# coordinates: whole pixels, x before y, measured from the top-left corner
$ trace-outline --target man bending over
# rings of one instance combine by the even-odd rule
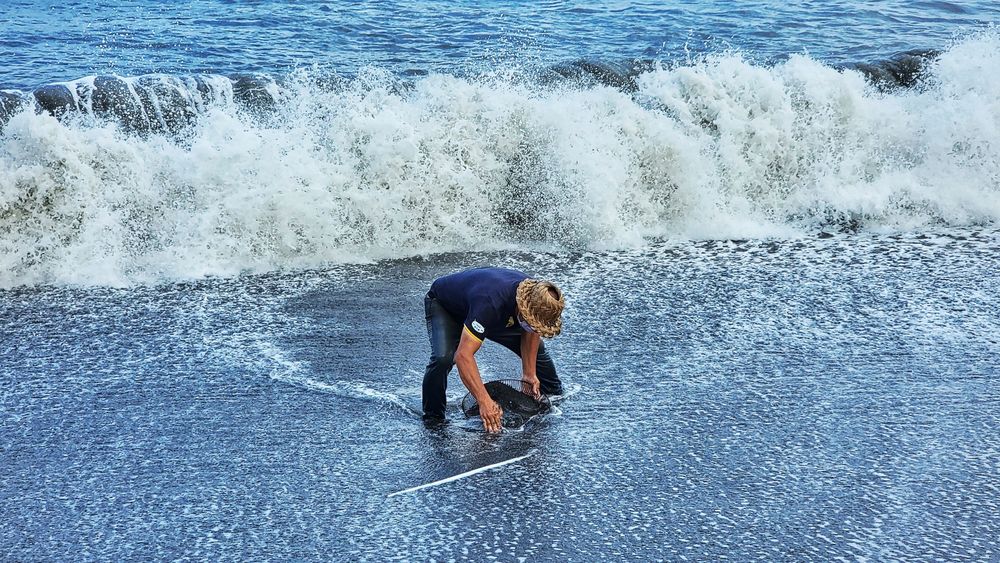
[[[541,339],[554,337],[561,332],[561,315],[564,308],[564,299],[561,290],[551,282],[531,279],[525,274],[515,270],[496,268],[479,268],[444,276],[434,281],[425,299],[426,322],[432,353],[426,369],[422,388],[424,419],[428,421],[445,420],[447,378],[453,365],[457,365],[462,382],[477,401],[485,429],[490,432],[499,431],[503,412],[500,406],[490,398],[480,377],[475,355],[487,338],[516,353],[522,360],[523,381],[525,389],[533,395],[562,393],[562,385]]]

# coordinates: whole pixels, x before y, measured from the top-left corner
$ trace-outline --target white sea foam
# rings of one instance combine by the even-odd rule
[[[398,396],[392,393],[376,390],[362,383],[352,382],[342,382],[335,384],[328,383],[311,377],[276,377],[276,379],[301,386],[311,390],[327,393],[342,397],[367,401],[398,409],[409,415],[420,416],[417,412]]]
[[[44,283],[126,284],[442,252],[527,245],[556,248],[614,248],[638,245],[650,237],[733,238],[800,235],[832,224],[874,229],[908,230],[928,225],[963,225],[994,222],[1000,217],[1000,78],[985,70],[1000,64],[1000,35],[990,31],[960,42],[939,57],[921,88],[880,94],[856,72],[834,70],[802,55],[772,67],[755,65],[736,54],[723,54],[641,75],[635,94],[604,87],[538,86],[519,81],[431,75],[406,88],[379,71],[366,71],[343,87],[320,89],[306,72],[284,85],[275,116],[248,116],[224,91],[198,110],[199,118],[180,135],[139,134],[90,118],[63,120],[26,111],[14,116],[0,134],[0,287]]]

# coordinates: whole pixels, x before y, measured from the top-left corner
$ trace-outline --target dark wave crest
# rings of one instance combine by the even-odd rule
[[[844,66],[863,73],[868,81],[877,87],[885,91],[901,88],[910,88],[918,85],[929,65],[940,55],[940,51],[932,50],[910,50],[896,55],[887,59],[873,63],[857,63]]]
[[[79,113],[115,120],[128,130],[146,132],[176,132],[188,125],[211,104],[223,101],[232,101],[249,110],[266,111],[273,109],[276,100],[273,94],[275,83],[270,77],[243,75],[229,77],[205,75],[176,77],[159,75],[150,75],[131,78],[112,76],[98,76],[66,83],[49,84],[38,88],[27,94],[5,90],[0,97],[0,126],[24,105],[33,105],[37,113],[46,113],[58,117]]]

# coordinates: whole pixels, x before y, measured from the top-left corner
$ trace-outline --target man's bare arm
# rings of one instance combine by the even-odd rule
[[[538,350],[540,346],[540,336],[536,333],[525,331],[521,336],[520,345],[522,365],[523,379],[526,388],[525,392],[537,398],[540,396],[540,383],[537,377],[536,363]]]
[[[488,394],[482,381],[474,356],[481,346],[483,342],[472,336],[466,328],[462,333],[458,347],[455,354],[455,361],[462,382],[477,401],[485,429],[489,432],[496,432],[500,430],[503,411]]]

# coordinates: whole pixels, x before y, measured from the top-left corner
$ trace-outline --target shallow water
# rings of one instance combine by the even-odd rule
[[[0,458],[0,543],[10,559],[258,558],[475,559],[823,559],[991,560],[1000,557],[998,503],[1000,428],[998,230],[950,228],[904,235],[868,234],[785,240],[650,243],[633,251],[463,254],[126,289],[41,287],[0,291]],[[464,390],[453,372],[451,425],[427,430],[418,420],[420,378],[427,353],[420,298],[434,276],[480,263],[513,266],[560,281],[569,297],[565,333],[551,342],[551,352],[570,391],[556,412],[494,438],[473,430],[455,405]],[[516,375],[517,358],[488,346],[479,361],[488,379]],[[398,491],[527,454],[523,460],[431,488],[393,496]]]

